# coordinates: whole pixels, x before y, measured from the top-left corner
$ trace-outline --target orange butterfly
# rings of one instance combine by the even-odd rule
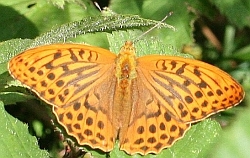
[[[121,50],[118,56],[108,50],[92,46],[77,44],[53,44],[30,49],[18,55],[11,60],[8,65],[10,74],[32,90],[43,100],[47,103],[53,106],[53,111],[56,116],[58,121],[66,130],[68,134],[76,138],[79,144],[84,145],[88,145],[94,148],[98,148],[106,152],[111,151],[114,147],[115,141],[118,136],[121,149],[132,155],[138,153],[145,155],[149,153],[158,153],[163,149],[172,145],[177,140],[183,137],[186,131],[190,128],[190,124],[204,119],[213,114],[237,105],[244,97],[244,92],[241,86],[229,75],[218,68],[200,61],[173,56],[150,55],[136,58],[135,49],[132,42],[127,41]]]

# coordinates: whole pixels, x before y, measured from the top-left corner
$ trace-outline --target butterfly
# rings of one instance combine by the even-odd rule
[[[200,61],[175,56],[153,55],[149,55],[137,58],[133,42],[127,40],[117,56],[108,50],[93,46],[78,44],[54,44],[41,46],[24,51],[10,60],[8,66],[10,74],[37,94],[37,96],[53,107],[53,111],[58,121],[66,130],[68,134],[76,138],[77,142],[81,145],[87,145],[91,147],[100,149],[105,152],[111,151],[114,147],[116,139],[119,140],[120,149],[131,155],[138,153],[144,155],[151,153],[157,154],[165,148],[172,146],[178,139],[182,138],[192,123],[205,119],[211,115],[237,105],[241,102],[244,97],[244,91],[240,84],[228,74],[216,67]]]

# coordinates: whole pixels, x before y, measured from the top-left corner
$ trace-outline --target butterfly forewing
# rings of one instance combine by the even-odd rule
[[[111,53],[107,50],[96,47],[89,46],[85,45],[71,44],[57,44],[53,45],[50,45],[34,48],[24,52],[18,55],[12,59],[9,63],[9,71],[13,77],[17,79],[37,93],[37,95],[47,102],[56,106],[65,106],[65,104],[70,102],[80,96],[75,93],[82,90],[85,91],[80,94],[85,93],[93,86],[97,85],[102,82],[100,78],[103,74],[108,73],[114,70],[114,62],[116,55]],[[64,93],[68,95],[66,97]]]

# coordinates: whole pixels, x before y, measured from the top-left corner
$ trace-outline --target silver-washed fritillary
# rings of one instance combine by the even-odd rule
[[[88,145],[94,148],[98,148],[106,152],[111,151],[114,147],[115,141],[118,136],[121,151],[123,150],[132,155],[138,153],[145,155],[149,153],[159,153],[162,149],[172,146],[175,141],[183,137],[186,131],[190,128],[190,124],[204,119],[213,114],[234,106],[241,102],[244,96],[244,92],[241,86],[228,74],[216,67],[200,61],[172,56],[150,55],[136,58],[135,49],[132,42],[127,41],[121,50],[118,56],[108,50],[92,46],[77,44],[55,44],[42,46],[27,50],[11,59],[8,66],[10,74],[32,90],[43,100],[47,103],[53,106],[53,111],[56,116],[58,121],[66,130],[68,134],[76,138],[79,144],[84,145]]]

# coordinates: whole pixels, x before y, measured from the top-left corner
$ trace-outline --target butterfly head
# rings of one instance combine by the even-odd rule
[[[133,42],[131,41],[126,41],[124,45],[121,47],[119,55],[128,55],[135,56],[135,49],[133,45]]]

